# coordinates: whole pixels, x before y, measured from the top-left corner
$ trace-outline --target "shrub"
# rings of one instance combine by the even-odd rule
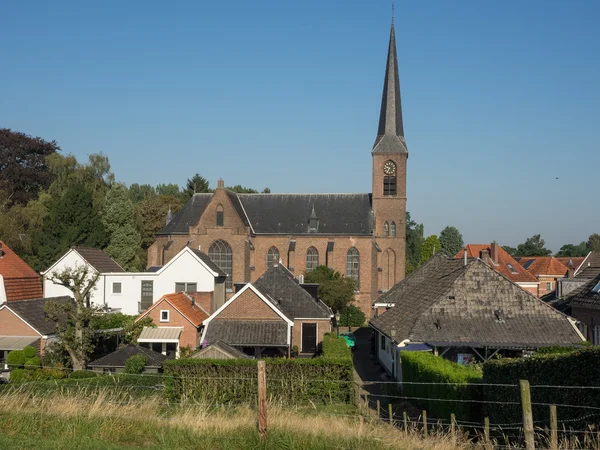
[[[365,315],[360,308],[355,305],[351,304],[346,307],[339,312],[340,316],[340,326],[357,327],[361,326],[365,323],[366,319]]]
[[[478,417],[480,412],[477,404],[446,401],[437,401],[432,399],[457,400],[479,399],[477,383],[482,379],[482,372],[475,367],[464,366],[436,356],[429,352],[401,352],[402,366],[402,380],[406,382],[413,382],[417,384],[407,383],[403,384],[403,395],[407,397],[425,398],[430,400],[416,400],[415,402],[425,409],[434,417],[443,419],[449,418],[451,413],[455,413],[457,419],[468,420]],[[429,382],[434,384],[418,384]]]
[[[23,350],[13,350],[8,353],[6,361],[9,366],[11,366],[20,367],[24,365],[28,358],[25,355]]]
[[[26,361],[24,365],[25,369],[33,369],[38,368],[41,366],[41,362],[39,357],[35,356]]]
[[[332,333],[326,333],[323,338],[322,347],[322,357],[329,360],[333,360],[338,359],[352,361],[352,356],[351,351],[348,347],[345,340]]]
[[[30,374],[28,370],[16,368],[17,369],[13,369],[10,373],[10,379],[11,383],[15,383],[27,381],[30,379]]]
[[[98,376],[96,372],[84,370],[74,370],[69,376],[70,379],[77,379],[94,378]]]
[[[23,350],[23,353],[27,359],[30,359],[35,357],[37,352],[36,351],[34,347],[30,346],[26,346]]]
[[[132,374],[139,374],[143,372],[148,360],[146,356],[139,354],[132,356],[126,360],[124,369],[125,373]]]

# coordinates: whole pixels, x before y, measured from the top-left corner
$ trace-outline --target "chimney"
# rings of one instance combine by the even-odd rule
[[[217,189],[218,188],[222,188],[220,189],[224,188],[224,182],[222,178],[221,177],[218,181]]]
[[[493,264],[497,265],[498,263],[498,245],[496,241],[493,241],[492,245],[491,243],[491,252],[490,256],[493,263]]]
[[[570,259],[567,266],[568,271],[567,272],[567,278],[574,278],[575,267],[573,261]]]
[[[464,252],[464,266],[467,266],[468,259],[467,248],[468,247],[465,247]]]
[[[480,259],[484,262],[488,264],[490,264],[490,254],[488,249],[485,249],[480,252]]]

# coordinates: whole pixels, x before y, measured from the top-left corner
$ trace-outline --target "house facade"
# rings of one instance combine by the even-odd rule
[[[43,296],[40,276],[4,243],[0,240],[0,305],[6,302],[40,298]]]
[[[394,28],[391,28],[378,132],[371,153],[372,193],[352,194],[237,194],[224,188],[224,182],[220,179],[216,193],[195,194],[158,235],[155,243],[148,249],[148,266],[164,265],[186,245],[202,250],[228,274],[227,289],[228,298],[234,294],[234,284],[255,282],[273,263],[280,260],[297,276],[312,270],[318,265],[326,265],[355,281],[357,303],[368,316],[372,300],[404,277],[405,264],[406,168],[408,154],[404,134]]]
[[[586,283],[582,285],[569,294],[567,302],[571,316],[579,321],[580,330],[587,340],[594,345],[600,345],[600,273],[594,278],[588,279]]]
[[[590,281],[600,275],[600,252],[591,250],[579,265],[574,264],[568,265],[568,273],[566,277],[558,280],[557,295],[560,298],[567,298],[573,296],[576,292]]]
[[[570,346],[582,343],[584,338],[578,329],[575,320],[559,312],[532,294],[524,290],[495,269],[479,259],[450,259],[439,253],[384,295],[381,299],[396,305],[369,322],[373,333],[373,349],[383,367],[396,379],[401,379],[401,367],[402,351],[428,350],[453,361],[462,363],[472,360],[486,360],[499,353],[508,356],[518,356],[524,352],[550,346]]]
[[[552,256],[537,256],[533,257],[521,257],[515,258],[523,268],[533,275],[539,282],[538,297],[552,296],[555,294],[558,280],[563,278],[567,275],[568,269],[559,259]]]
[[[70,250],[44,273],[44,291],[46,296],[73,295],[70,291],[64,287],[53,283],[50,279],[51,274],[69,267],[74,268],[85,264],[101,275],[92,294],[92,302],[96,305],[131,315],[136,315],[148,308],[166,294],[174,292],[214,292],[213,298],[220,305],[224,303],[226,274],[203,252],[184,246],[165,266],[155,266],[146,272],[126,272],[106,254],[100,250],[77,247]]]

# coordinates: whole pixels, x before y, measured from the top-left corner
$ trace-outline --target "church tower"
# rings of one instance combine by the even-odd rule
[[[394,25],[392,21],[383,90],[378,132],[372,151],[372,206],[375,219],[375,227],[374,234],[382,250],[381,255],[383,261],[378,261],[381,277],[379,284],[380,291],[385,291],[404,277],[405,259],[406,176],[406,170],[408,154],[404,136]]]

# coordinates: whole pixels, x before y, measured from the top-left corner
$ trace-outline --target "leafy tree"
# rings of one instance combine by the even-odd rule
[[[360,308],[353,304],[350,304],[344,308],[339,312],[340,316],[340,321],[339,325],[342,326],[355,327],[359,327],[363,325],[366,321],[365,315]]]
[[[45,158],[61,150],[56,141],[48,142],[39,137],[33,137],[23,133],[0,127],[0,190],[6,191],[9,201],[9,206],[15,204],[26,205],[29,201],[37,198],[39,191],[47,189],[53,180],[53,176]]]
[[[125,361],[124,372],[130,374],[140,374],[143,372],[148,360],[146,356],[139,354],[130,357]]]
[[[424,240],[424,228],[423,224],[419,224],[412,220],[409,211],[406,214],[406,274],[410,274],[413,270],[417,268],[421,259],[421,250]]]
[[[194,193],[206,193],[211,192],[209,186],[209,181],[200,175],[201,174],[196,173],[193,177],[187,180],[186,186],[183,190],[182,198],[185,203],[188,200],[192,197]]]
[[[503,249],[511,256],[517,256],[516,253],[517,253],[517,249],[513,247],[507,246],[502,246]]]
[[[106,249],[106,253],[116,260],[126,271],[134,271],[140,269],[140,261],[138,257],[138,251],[141,245],[141,238],[140,234],[136,228],[136,220],[134,207],[129,197],[127,189],[123,184],[113,184],[107,195],[103,218],[103,222],[106,230],[109,236],[109,243]]]
[[[44,219],[41,231],[34,236],[33,247],[37,257],[34,266],[39,270],[47,267],[54,262],[72,246],[78,245],[99,248],[103,248],[107,240],[105,230],[99,215],[94,207],[92,193],[86,186],[79,184],[74,184],[64,193],[63,197],[52,203],[48,214]]]
[[[171,196],[180,199],[182,194],[178,185],[176,184],[158,184],[155,189],[157,195],[162,196]]]
[[[540,234],[531,237],[527,239],[525,243],[518,245],[516,251],[516,256],[526,257],[527,256],[546,256],[552,254],[551,250],[545,248],[545,241],[542,239]]]
[[[171,196],[162,196],[154,197],[148,196],[141,201],[138,206],[138,210],[140,218],[140,227],[142,247],[146,249],[154,243],[156,234],[164,228],[166,224],[166,216],[170,207],[173,214],[181,209],[182,205],[179,198]]]
[[[441,243],[436,235],[429,235],[424,241],[421,250],[421,260],[419,265],[425,262],[435,254],[441,252]]]
[[[263,189],[262,193],[271,193],[271,191],[269,187],[267,187]]]
[[[49,280],[70,290],[74,297],[74,302],[51,300],[46,303],[45,310],[48,318],[56,323],[56,333],[61,343],[69,354],[73,370],[82,370],[86,368],[88,354],[94,349],[91,343],[92,335],[90,325],[93,316],[99,312],[97,308],[91,304],[90,294],[96,287],[100,274],[86,265],[82,265],[75,268],[67,268],[59,272],[54,272],[49,276]]]
[[[130,200],[135,204],[140,202],[148,196],[156,196],[156,192],[154,187],[148,184],[139,185],[138,183],[134,183],[128,188]]]
[[[454,257],[464,246],[463,238],[461,234],[457,228],[453,226],[448,226],[441,231],[439,239],[441,246],[441,251],[445,253],[448,257]]]
[[[312,271],[305,274],[304,279],[306,283],[319,283],[318,292],[319,296],[324,303],[335,311],[340,311],[352,304],[354,300],[355,285],[354,280],[345,277],[327,266],[321,265],[316,268]]]
[[[555,256],[560,257],[577,257],[586,256],[589,251],[588,247],[586,242],[582,241],[580,244],[576,245],[570,244],[566,244],[562,246]]]
[[[589,250],[592,251],[600,251],[600,234],[596,233],[593,234],[589,236],[587,245]]]
[[[232,187],[227,187],[228,190],[238,193],[258,193],[258,191],[252,188],[249,188],[238,184]]]

